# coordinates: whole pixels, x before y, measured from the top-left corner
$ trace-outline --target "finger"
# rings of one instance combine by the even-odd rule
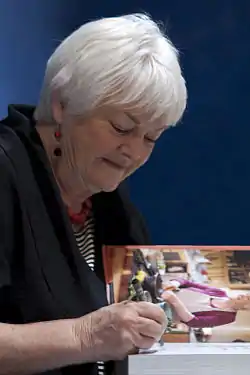
[[[165,313],[162,308],[152,303],[148,302],[137,302],[136,304],[135,302],[135,307],[140,316],[146,318],[153,320],[164,326],[165,325],[167,324],[167,319]]]
[[[117,303],[120,305],[132,305],[136,303],[135,301],[131,300],[130,296],[127,300]]]
[[[137,332],[134,331],[132,335],[132,338],[133,344],[135,348],[144,349],[148,349],[152,347],[156,342],[156,340],[152,338],[145,336],[142,335]]]
[[[136,346],[135,348],[135,346],[130,350],[128,351],[127,355],[132,355],[139,354],[139,350],[140,348]]]
[[[151,320],[147,318],[139,317],[137,321],[137,322],[136,326],[139,333],[141,335],[148,338],[156,340],[156,341],[160,340],[161,337],[165,330],[165,326],[164,328],[163,325],[153,320]]]
[[[146,337],[140,336],[137,347],[141,349],[145,349],[143,350],[150,349],[155,343],[156,345],[156,340]]]

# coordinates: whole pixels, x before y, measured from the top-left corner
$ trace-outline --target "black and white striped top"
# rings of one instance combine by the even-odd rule
[[[76,240],[80,253],[85,259],[85,260],[91,269],[93,271],[94,271],[95,265],[95,254],[94,235],[94,231],[95,227],[94,222],[94,218],[93,216],[89,216],[89,218],[85,221],[84,225],[76,224],[72,224],[73,229]],[[105,375],[105,366],[103,362],[98,362],[98,375]]]

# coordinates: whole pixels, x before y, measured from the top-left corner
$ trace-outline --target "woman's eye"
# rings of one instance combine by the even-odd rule
[[[146,141],[150,143],[155,144],[156,143],[156,139],[148,138],[150,137],[145,137]]]
[[[130,132],[132,130],[130,129],[124,129],[115,124],[111,122],[110,123],[111,125],[114,129],[115,130],[120,134],[126,134]]]

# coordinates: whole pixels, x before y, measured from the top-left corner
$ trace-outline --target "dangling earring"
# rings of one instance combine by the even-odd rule
[[[55,148],[54,151],[54,156],[59,157],[62,155],[62,152],[60,147],[59,146]],[[56,132],[55,130],[54,136],[57,142],[59,142],[61,138],[61,133],[58,129]]]

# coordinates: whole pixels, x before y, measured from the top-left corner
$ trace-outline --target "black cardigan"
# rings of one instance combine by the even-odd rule
[[[101,193],[93,196],[93,210],[96,223],[96,233],[97,269],[96,273],[92,272],[78,251],[71,225],[63,203],[45,152],[32,120],[34,108],[27,106],[9,106],[8,117],[0,123],[0,321],[12,323],[24,323],[82,316],[107,304],[101,249],[102,245],[146,245],[150,243],[143,219],[130,201],[122,186],[112,193]],[[96,364],[86,364],[53,371],[49,374],[82,374],[92,375],[96,374]]]

